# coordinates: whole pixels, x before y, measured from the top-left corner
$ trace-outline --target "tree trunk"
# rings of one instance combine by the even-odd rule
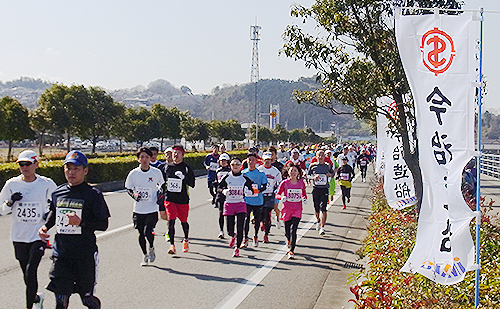
[[[404,150],[403,156],[406,163],[412,174],[414,182],[414,186],[417,200],[416,208],[416,212],[419,213],[421,207],[423,192],[423,187],[421,171],[419,162],[418,141],[415,147],[415,152],[411,154],[410,143],[410,139],[408,129],[408,125],[404,109],[404,104],[402,94],[396,92],[393,97],[397,104],[397,115],[398,113],[397,121],[398,123],[397,128],[402,137],[403,150]],[[414,129],[416,133],[417,128],[415,123]]]
[[[43,148],[44,142],[43,140],[44,136],[44,132],[42,132],[40,133],[39,142],[39,156],[41,157],[43,154]]]
[[[8,147],[7,162],[11,162],[12,158],[12,147],[13,143],[12,140],[8,140]]]
[[[161,140],[160,151],[163,152],[163,145],[164,137],[161,137]]]
[[[122,145],[122,140],[123,139],[119,138],[119,152],[122,153],[123,152]]]
[[[92,153],[96,153],[95,149],[96,149],[97,138],[95,137],[93,137],[92,140]]]
[[[69,153],[71,150],[70,140],[71,134],[69,130],[67,132],[67,152]]]

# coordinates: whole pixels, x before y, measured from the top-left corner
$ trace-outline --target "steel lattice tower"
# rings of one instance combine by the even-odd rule
[[[253,42],[252,58],[251,75],[251,82],[254,83],[254,98],[255,112],[256,134],[256,141],[258,141],[258,121],[259,113],[257,95],[258,91],[259,73],[259,64],[258,47],[258,43],[260,39],[260,33],[261,27],[257,25],[253,25],[255,26],[251,26],[251,31],[250,38]]]

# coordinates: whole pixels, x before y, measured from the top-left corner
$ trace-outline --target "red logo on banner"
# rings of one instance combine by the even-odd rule
[[[397,111],[397,105],[396,101],[394,101],[388,106],[387,110],[388,114],[395,120],[396,119]]]
[[[445,32],[436,28],[427,32],[422,37],[422,43],[420,47],[422,54],[423,62],[426,67],[437,76],[439,73],[443,73],[450,67],[455,56],[455,50],[452,38]]]

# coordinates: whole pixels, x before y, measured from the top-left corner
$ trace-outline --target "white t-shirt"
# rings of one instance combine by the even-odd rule
[[[22,242],[29,243],[39,240],[38,231],[45,223],[44,217],[48,211],[49,203],[52,193],[57,187],[52,179],[36,174],[36,179],[32,182],[25,182],[22,175],[12,178],[8,180],[0,193],[0,202],[2,202],[2,213],[12,210],[12,216],[11,239],[14,242]],[[14,203],[12,208],[7,206],[5,201],[9,200],[12,194],[20,191],[22,195],[22,199]]]
[[[260,166],[259,165],[258,170],[262,172],[266,175],[268,182],[265,192],[264,190],[262,193],[265,194],[275,193],[278,187],[282,180],[282,175],[281,173],[276,167],[272,166],[269,168],[264,167],[266,166]]]
[[[154,167],[150,167],[148,171],[142,171],[140,166],[129,172],[125,182],[125,187],[134,191],[134,193],[138,193],[142,198],[138,201],[134,201],[134,205],[133,212],[140,214],[148,214],[158,211],[157,196],[158,191],[164,182],[164,179],[161,171]]]

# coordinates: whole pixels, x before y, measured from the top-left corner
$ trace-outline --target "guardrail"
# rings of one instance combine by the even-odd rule
[[[481,158],[481,173],[484,174],[500,179],[500,155],[482,153]]]

